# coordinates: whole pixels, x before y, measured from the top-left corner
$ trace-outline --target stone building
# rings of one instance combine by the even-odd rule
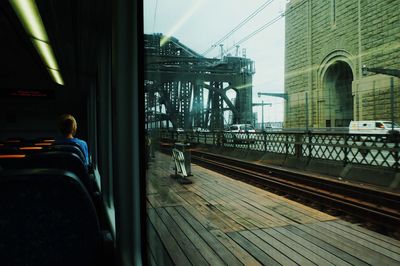
[[[307,126],[316,128],[327,127],[337,127],[348,126],[351,120],[390,120],[392,111],[396,121],[400,121],[400,78],[371,72],[363,75],[361,66],[365,65],[370,68],[400,69],[400,0],[292,0],[287,4],[286,21],[285,82],[285,88],[288,98],[285,107],[285,127],[298,128]],[[394,94],[391,93],[391,79],[393,79]],[[393,96],[394,104],[390,104]]]

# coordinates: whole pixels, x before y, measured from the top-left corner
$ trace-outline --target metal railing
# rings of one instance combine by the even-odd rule
[[[390,168],[398,170],[400,164],[399,160],[400,156],[400,135],[363,135],[343,133],[327,133],[313,132],[301,133],[279,132],[234,133],[217,131],[209,132],[186,132],[166,131],[159,131],[160,140],[166,142],[183,142],[221,147],[228,147],[239,149],[281,154],[293,156],[304,159],[319,159],[339,161],[345,165],[349,163]]]

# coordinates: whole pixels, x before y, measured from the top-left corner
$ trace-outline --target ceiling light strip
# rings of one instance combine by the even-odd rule
[[[60,71],[47,35],[46,31],[36,4],[34,0],[9,0],[10,3],[20,20],[27,34],[31,36],[31,40],[34,46],[42,59],[43,62],[46,66],[51,76],[55,82],[61,85],[65,85],[64,84]]]
[[[48,42],[48,37],[40,15],[37,7],[35,1],[31,0],[9,0],[10,4],[11,4],[20,20],[28,34],[37,39]]]
[[[64,82],[60,73],[58,70],[56,70],[48,68],[48,70],[51,76],[55,82],[61,85],[64,85]]]
[[[39,40],[33,39],[32,40],[32,41],[34,45],[37,50],[43,61],[46,65],[47,67],[52,69],[59,70],[58,64],[57,63],[55,59],[53,51],[51,47],[48,43]]]

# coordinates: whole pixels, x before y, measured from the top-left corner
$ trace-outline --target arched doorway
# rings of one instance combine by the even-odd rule
[[[325,73],[323,85],[324,89],[325,115],[325,127],[347,127],[353,118],[353,102],[352,89],[353,73],[350,66],[345,61],[336,61],[328,67]]]

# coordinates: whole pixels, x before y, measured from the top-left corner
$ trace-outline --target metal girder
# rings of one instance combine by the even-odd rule
[[[205,81],[230,82],[234,80],[237,76],[237,74],[211,73],[203,72],[205,73],[199,72],[191,72],[167,71],[163,71],[149,70],[145,72],[145,79],[152,80],[157,80],[161,82],[159,83],[177,80],[184,81],[202,80]]]
[[[276,97],[285,98],[283,99],[288,100],[288,94],[286,93],[264,93],[258,92],[258,97],[263,96],[269,96]]]
[[[244,106],[235,106],[227,96],[226,92],[231,89],[238,89],[247,78],[254,73],[249,70],[253,69],[253,61],[247,58],[231,57],[226,57],[222,60],[213,58],[205,58],[179,42],[177,39],[163,36],[160,34],[155,35],[145,35],[145,93],[152,94],[159,92],[160,97],[159,100],[160,104],[164,104],[167,114],[174,127],[179,127],[190,128],[193,126],[207,127],[210,113],[213,126],[218,126],[222,120],[223,127],[223,121],[222,117],[225,110],[223,102],[225,102],[236,118],[241,117],[241,113],[251,112],[251,106],[246,101],[242,101]],[[204,111],[205,95],[202,91],[207,88],[210,93],[208,93],[208,111]],[[243,99],[251,98],[251,89],[248,95],[245,91],[239,90]],[[223,88],[224,83],[228,83],[230,85]]]
[[[400,78],[400,70],[398,69],[394,69],[376,68],[372,68],[366,67],[365,65],[362,67],[363,75],[366,75],[366,72],[371,72],[379,74],[383,74],[391,76]]]
[[[220,95],[223,100],[225,101],[228,106],[232,111],[235,115],[239,115],[238,111],[237,109],[226,95],[224,90],[220,90],[215,88],[211,86],[206,84],[202,84],[203,87],[208,89]]]

